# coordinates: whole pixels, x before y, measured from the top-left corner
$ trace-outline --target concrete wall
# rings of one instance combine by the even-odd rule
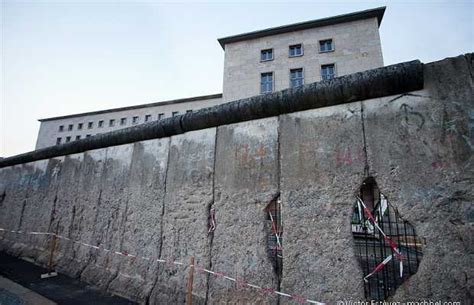
[[[417,273],[399,288],[392,300],[436,300],[469,302],[472,298],[474,272],[473,265],[473,183],[474,115],[472,54],[424,65],[425,89],[404,94],[350,103],[195,131],[175,136],[112,147],[1,168],[0,175],[0,227],[13,230],[54,231],[57,227],[59,234],[91,244],[142,256],[188,262],[193,255],[197,264],[260,285],[330,303],[342,300],[364,300],[362,272],[356,259],[350,223],[353,203],[362,181],[368,175],[373,176],[388,199],[415,228],[419,237],[424,238],[423,257]],[[58,270],[139,302],[153,304],[184,304],[187,268],[109,254],[60,240],[57,255]],[[195,272],[194,303],[199,304],[289,304],[295,301],[273,295],[263,295],[250,288],[237,287],[224,279]],[[279,282],[266,253],[265,207],[279,192],[282,200],[283,238],[283,276]],[[0,250],[35,259],[38,264],[46,264],[48,240],[41,236],[29,236],[2,232]],[[207,231],[207,219],[211,208],[216,210],[217,228],[211,235]]]
[[[145,105],[131,109],[106,111],[98,113],[87,113],[75,116],[41,121],[41,123],[35,149],[56,145],[57,138],[61,138],[61,143],[65,143],[68,136],[71,141],[75,141],[78,135],[82,140],[88,136],[92,136],[145,123],[145,115],[151,115],[151,121],[157,121],[161,113],[165,119],[172,116],[172,112],[176,112],[182,114],[189,110],[195,111],[202,108],[211,107],[222,103],[222,98],[209,98],[207,99],[201,99],[188,102],[168,103],[160,104]],[[132,120],[135,115],[139,117],[138,123],[134,124]],[[126,118],[126,123],[122,125],[120,122],[121,118]],[[109,123],[111,119],[115,120],[114,126],[110,126]],[[69,132],[68,127],[72,123],[73,129]],[[103,127],[99,127],[99,121],[103,121]],[[82,129],[78,129],[79,123],[83,124]],[[64,131],[59,131],[60,126],[64,126]],[[87,126],[92,121],[92,128]]]
[[[373,18],[314,28],[300,31],[269,36],[261,38],[226,44],[225,51],[223,90],[223,101],[231,101],[260,94],[260,73],[273,72],[274,76],[274,91],[282,90],[290,87],[290,69],[303,68],[305,84],[321,81],[321,65],[328,64],[335,64],[337,77],[383,66],[383,60],[377,18]],[[335,47],[333,52],[319,53],[319,40],[332,39]],[[303,44],[304,56],[289,57],[289,45]],[[260,62],[260,51],[265,49],[273,49],[274,60]]]

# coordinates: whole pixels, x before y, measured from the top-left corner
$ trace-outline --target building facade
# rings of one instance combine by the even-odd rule
[[[218,39],[225,52],[223,91],[223,101],[230,101],[294,87],[327,79],[383,66],[383,61],[381,45],[379,34],[379,28],[385,9],[385,7],[371,10],[284,26]]]
[[[57,145],[86,138],[88,137],[153,121],[182,114],[202,108],[214,106],[222,102],[222,94],[209,95],[183,99],[126,107],[70,115],[52,118],[40,119],[41,124],[36,145],[36,149]]]
[[[225,52],[223,80],[223,93],[155,103],[42,119],[38,136],[36,149],[83,139],[94,135],[132,126],[239,99],[286,89],[298,87],[302,85],[383,66],[383,60],[379,33],[379,29],[386,7],[374,9],[257,31],[218,39]]]

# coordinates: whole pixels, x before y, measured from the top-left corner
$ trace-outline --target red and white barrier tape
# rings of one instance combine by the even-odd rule
[[[385,261],[383,261],[375,267],[373,271],[366,276],[364,277],[364,281],[367,282],[368,282],[368,278],[370,277],[385,267],[386,264],[392,259],[392,255],[389,255],[388,257],[383,260]]]
[[[369,219],[374,225],[382,235],[384,239],[395,253],[399,260],[400,278],[404,277],[403,276],[403,256],[399,250],[397,244],[389,237],[385,234],[378,224],[376,220],[361,198],[357,196],[357,199],[362,206],[363,206],[364,212]],[[392,255],[389,255],[383,262],[376,266],[374,270],[368,275],[363,279],[367,282],[367,278],[371,276],[380,270],[392,259]]]
[[[209,219],[208,223],[209,223],[208,235],[212,232],[214,232],[216,228],[215,211],[215,209],[211,209],[210,212]]]
[[[358,201],[360,202],[364,209],[365,214],[378,230],[381,233],[385,240],[396,254],[399,259],[403,259],[403,257],[398,248],[397,244],[390,239],[383,231],[378,224],[376,220],[370,211],[365,204],[360,198],[361,197],[357,197]]]
[[[280,236],[278,232],[277,231],[277,226],[276,222],[275,222],[273,217],[271,211],[268,212],[271,220],[272,226],[272,230],[275,235],[277,243],[277,247],[275,247],[275,251],[277,256],[281,258],[283,257],[280,255],[278,255],[278,250],[282,251],[282,246],[280,240]]]
[[[44,232],[30,232],[7,230],[0,227],[0,231],[19,234],[38,235],[42,235],[55,236],[60,239],[66,240],[84,246],[118,255],[135,259],[137,258],[150,261],[154,261],[165,264],[169,266],[178,265],[180,266],[195,267],[198,272],[211,274],[217,278],[222,278],[236,283],[240,287],[245,287],[247,286],[259,290],[264,294],[275,294],[289,298],[302,304],[307,303],[321,305],[325,305],[325,303],[312,300],[293,294],[289,294],[269,288],[262,287],[254,284],[249,283],[240,278],[236,278],[228,276],[226,274],[210,270],[197,265],[191,265],[169,259],[165,259],[146,257],[141,257],[130,254],[126,251],[122,251],[122,252],[110,250],[99,246],[95,246],[68,238],[54,233]]]

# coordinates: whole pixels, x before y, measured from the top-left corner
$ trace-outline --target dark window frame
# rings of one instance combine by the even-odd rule
[[[290,88],[296,88],[300,87],[304,85],[304,68],[292,68],[294,69],[290,69],[289,78],[290,84]],[[293,73],[295,73],[296,72],[301,72],[301,77],[297,77],[293,78]],[[298,85],[294,85],[294,81],[300,81],[300,84]]]
[[[273,71],[271,72],[265,72],[260,74],[260,94],[268,94],[274,92],[274,81],[275,81],[274,77],[274,73]],[[271,84],[271,86],[270,90],[262,90],[265,88],[263,87],[269,84]],[[271,76],[271,81],[265,80],[264,81],[264,77],[269,77],[267,76]]]
[[[304,55],[304,51],[303,44],[301,43],[297,44],[294,44],[289,46],[288,51],[288,57],[292,58],[293,57],[300,57]],[[301,53],[299,54],[293,54],[292,56],[292,49],[296,49],[298,46],[300,50],[301,48]]]
[[[327,80],[332,79],[336,77],[337,77],[337,72],[336,65],[335,63],[331,63],[329,64],[325,64],[321,65],[320,71],[321,75],[321,79],[323,80]],[[333,73],[331,74],[325,74],[323,73],[324,69],[329,67],[332,66],[333,68]],[[330,75],[332,77],[327,77],[326,75]]]
[[[335,51],[335,47],[334,40],[331,38],[327,38],[329,39],[325,39],[319,40],[319,53],[326,53],[333,52]],[[328,45],[325,43],[327,42],[330,41],[331,45],[331,49],[325,49],[323,50],[322,48],[323,44],[324,46]]]
[[[260,51],[260,62],[265,62],[274,60],[274,51],[273,53],[274,49],[272,48],[268,49],[264,49]],[[267,53],[269,53],[271,54],[271,58],[265,58],[264,60],[263,55]]]

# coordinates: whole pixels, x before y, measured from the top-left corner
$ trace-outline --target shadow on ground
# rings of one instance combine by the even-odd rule
[[[123,298],[105,293],[94,287],[64,275],[60,274],[58,276],[45,279],[40,278],[41,274],[47,273],[47,270],[34,264],[12,256],[0,251],[0,275],[11,280],[59,304],[76,305],[90,304],[91,305],[131,305],[136,303]]]

